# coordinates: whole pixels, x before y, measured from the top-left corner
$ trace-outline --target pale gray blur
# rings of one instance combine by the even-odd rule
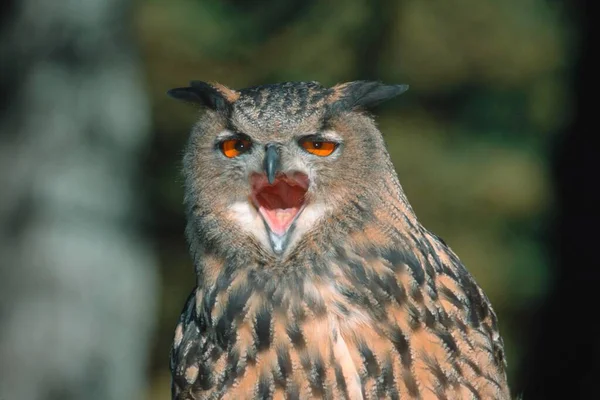
[[[142,151],[149,134],[149,110],[130,36],[129,2],[125,0],[14,0],[10,16],[4,18],[0,32],[0,89],[1,93],[0,132],[0,400],[72,399],[135,399],[146,386],[148,347],[156,312],[156,259],[152,248],[140,234],[139,218],[141,209],[136,180]]]

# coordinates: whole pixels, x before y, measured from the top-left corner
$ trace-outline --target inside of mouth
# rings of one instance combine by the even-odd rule
[[[253,181],[253,200],[256,206],[272,233],[282,237],[289,229],[305,202],[305,196],[307,189],[307,178],[303,176],[288,177],[283,175],[276,178],[273,184],[269,184],[264,176],[255,177]]]

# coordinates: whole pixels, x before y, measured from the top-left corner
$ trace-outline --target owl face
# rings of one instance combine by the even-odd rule
[[[405,86],[387,86],[371,82],[356,82],[332,88],[325,88],[315,82],[299,82],[268,85],[235,91],[222,86],[193,82],[190,87],[174,89],[169,93],[175,97],[204,105],[209,110],[194,128],[186,154],[185,162],[188,209],[192,209],[213,224],[219,224],[233,236],[243,234],[251,237],[276,256],[281,256],[290,250],[298,240],[315,227],[338,205],[368,191],[370,173],[377,174],[377,161],[385,151],[381,137],[370,118],[356,111],[407,90]]]

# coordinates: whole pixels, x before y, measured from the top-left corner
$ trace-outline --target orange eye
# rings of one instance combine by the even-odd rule
[[[331,155],[336,148],[338,143],[326,141],[312,140],[305,140],[300,143],[303,148],[308,152],[315,155],[323,157]]]
[[[237,138],[238,139],[232,139],[226,140],[221,143],[221,150],[224,155],[229,158],[233,158],[238,156],[242,154],[250,149],[252,144],[250,140]]]

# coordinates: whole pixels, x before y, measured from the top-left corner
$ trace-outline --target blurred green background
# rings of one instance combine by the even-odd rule
[[[139,246],[137,275],[110,273],[102,285],[94,274],[73,282],[71,287],[102,288],[90,304],[114,297],[111,307],[133,314],[101,324],[131,325],[131,331],[120,336],[101,331],[115,357],[105,364],[112,384],[125,380],[141,399],[169,399],[168,354],[175,324],[195,279],[185,242],[181,166],[182,151],[191,127],[201,111],[168,98],[165,91],[193,80],[216,81],[237,89],[260,84],[295,80],[318,81],[327,87],[345,81],[370,79],[411,85],[408,93],[374,110],[406,194],[424,226],[444,238],[466,265],[494,304],[505,341],[510,385],[515,393],[523,391],[524,361],[533,321],[553,284],[555,267],[545,245],[555,211],[550,156],[558,134],[572,119],[574,44],[578,34],[561,2],[538,0],[469,0],[445,1],[405,0],[293,0],[271,1],[214,0],[59,1],[52,8],[34,0],[8,1],[1,10],[16,16],[0,32],[2,110],[22,109],[22,115],[7,111],[0,117],[1,151],[0,177],[17,183],[15,164],[26,165],[23,155],[34,143],[57,150],[52,159],[33,154],[30,170],[35,180],[22,191],[35,201],[47,188],[59,207],[67,197],[57,197],[39,173],[55,171],[47,166],[64,165],[67,172],[76,168],[62,162],[72,153],[53,139],[64,133],[63,126],[75,126],[78,111],[95,121],[82,127],[94,152],[80,157],[84,163],[113,153],[109,148],[125,149],[118,169],[106,169],[106,176],[124,180],[118,185],[98,186],[95,174],[78,177],[89,186],[60,186],[68,196],[99,190],[100,203],[118,197],[122,202],[115,230],[132,233],[133,245],[124,245],[119,251]],[[20,237],[14,226],[39,214],[16,213],[25,202],[13,195],[0,200],[0,247],[7,265],[0,270],[0,318],[22,291],[8,292],[40,273],[13,267],[30,264],[21,253],[36,253],[29,239]],[[130,358],[148,379],[120,376],[109,366],[122,364],[116,343],[129,349],[125,336],[148,354]],[[18,323],[0,319],[0,366],[17,352],[9,339],[25,332]],[[135,213],[140,235],[118,222]],[[17,132],[39,132],[48,127],[47,143]],[[132,283],[116,295],[111,286],[128,279]],[[50,398],[124,398],[118,395],[94,397],[88,394]],[[64,66],[66,73],[58,69],[34,69],[48,64]],[[39,286],[32,285],[28,300],[40,295]],[[68,82],[43,91],[33,89],[58,82]],[[63,262],[47,257],[48,270]],[[77,262],[63,277],[84,269]],[[25,244],[18,257],[11,253],[20,242]],[[143,132],[133,138],[124,139],[128,130]],[[99,95],[109,90],[121,93],[110,98]],[[75,358],[75,353],[57,348],[58,353]],[[16,357],[9,367],[22,371]],[[118,165],[106,156],[101,165]],[[149,314],[138,324],[133,316]],[[158,279],[154,280],[153,266],[158,264]],[[18,193],[14,185],[4,193]],[[105,136],[121,127],[112,139]],[[61,369],[67,362],[48,366]],[[55,328],[52,321],[39,326]],[[42,104],[36,99],[48,92]],[[57,285],[56,293],[68,293]],[[59,223],[60,218],[43,220]],[[90,224],[85,233],[98,226]],[[104,271],[92,266],[90,272]]]
[[[506,342],[510,383],[521,373],[523,350],[529,322],[552,281],[551,260],[544,255],[543,236],[554,205],[549,171],[549,149],[555,134],[569,119],[569,44],[572,37],[560,10],[543,0],[506,0],[501,2],[466,0],[453,2],[406,0],[286,1],[276,2],[212,1],[179,0],[138,2],[135,23],[151,98],[154,132],[148,187],[156,210],[153,216],[161,257],[162,295],[159,327],[153,352],[152,374],[156,377],[150,391],[156,400],[167,393],[168,375],[165,360],[173,326],[194,279],[183,238],[182,187],[179,173],[181,150],[198,112],[164,96],[168,88],[185,85],[190,79],[213,80],[237,88],[264,83],[293,80],[315,80],[327,85],[358,79],[375,79],[393,83],[408,83],[412,88],[402,97],[379,108],[375,113],[404,188],[423,225],[443,237],[454,249],[489,296],[499,316],[500,326]]]

